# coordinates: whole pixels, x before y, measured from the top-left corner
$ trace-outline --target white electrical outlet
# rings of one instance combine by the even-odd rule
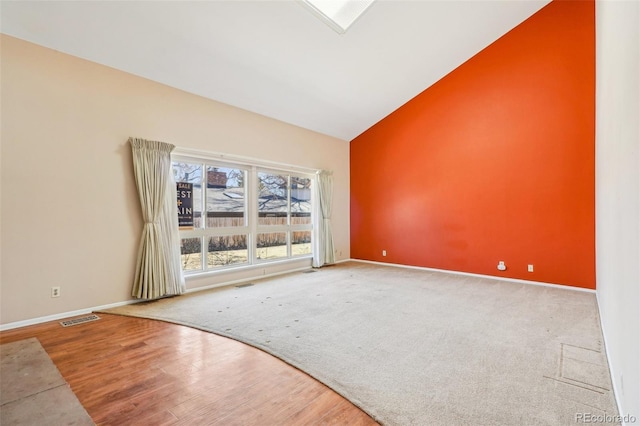
[[[387,255],[387,251],[386,250],[382,250],[382,255],[385,256]]]
[[[534,272],[534,266],[533,264],[529,264],[528,267],[528,272]]]
[[[504,261],[499,261],[498,266],[497,264],[497,269],[501,271],[503,271],[507,269]]]
[[[58,286],[53,286],[55,287],[51,287],[51,297],[54,298],[60,297],[60,287]]]

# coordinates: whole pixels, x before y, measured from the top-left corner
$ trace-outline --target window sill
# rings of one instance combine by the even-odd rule
[[[309,266],[311,266],[312,255],[306,255],[285,259],[268,261],[270,260],[259,261],[251,265],[242,265],[225,267],[220,269],[196,272],[187,274],[185,274],[185,281],[187,282],[208,277],[222,276],[228,274],[256,271],[262,270],[261,276],[266,274],[266,270],[271,268],[278,269],[283,266],[290,264],[301,263],[305,261],[309,261]]]

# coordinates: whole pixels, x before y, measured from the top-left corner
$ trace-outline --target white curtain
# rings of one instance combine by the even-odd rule
[[[331,264],[335,263],[335,257],[331,222],[333,187],[333,177],[331,172],[327,171],[319,171],[316,175],[316,194],[317,216],[320,220],[315,233],[315,248],[313,258],[313,267],[320,267],[326,264]]]
[[[135,138],[129,138],[133,153],[134,173],[140,201],[144,223],[137,260],[132,296],[143,299],[151,299],[185,293],[185,282],[180,263],[180,243],[176,207],[176,187],[173,177],[170,154],[175,145]]]

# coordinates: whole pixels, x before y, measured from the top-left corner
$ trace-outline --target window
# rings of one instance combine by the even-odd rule
[[[312,178],[265,171],[259,171],[257,175],[258,179],[258,218],[257,259],[272,259],[311,254],[311,188]]]
[[[360,0],[356,1],[348,0],[302,0],[301,4],[305,6],[319,18],[334,30],[340,34],[345,33],[354,22],[370,7],[374,0]]]
[[[311,256],[312,214],[312,175],[262,168],[253,165],[229,164],[213,161],[174,156],[173,167],[175,180],[178,186],[178,213],[180,221],[181,247],[181,263],[185,273],[211,271],[297,257]]]

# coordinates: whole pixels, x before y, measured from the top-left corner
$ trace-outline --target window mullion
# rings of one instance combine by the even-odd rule
[[[207,235],[207,231],[204,229],[193,229],[191,230],[180,230],[180,234],[181,238],[194,238],[201,237]]]
[[[288,232],[291,228],[290,226],[286,225],[269,225],[271,226],[263,225],[259,225],[257,228],[257,232],[260,233],[271,233],[284,232]]]
[[[249,177],[249,183],[246,188],[248,192],[247,196],[248,212],[247,217],[249,224],[249,243],[248,247],[249,251],[249,263],[252,264],[256,263],[257,240],[258,224],[258,206],[259,204],[258,199],[259,195],[257,167],[253,165],[248,173]]]
[[[286,246],[287,258],[292,258],[292,250],[291,246],[292,240],[291,228],[292,222],[291,201],[292,187],[292,180],[291,175],[287,175],[287,223],[286,242]]]
[[[236,234],[249,233],[249,227],[230,227],[218,228],[212,227],[203,231],[201,235],[210,236],[222,236]]]
[[[206,235],[207,227],[208,229],[207,222],[208,217],[207,212],[207,175],[206,164],[202,163],[200,167],[201,167],[201,180],[200,184],[201,188],[201,216],[203,235],[201,238],[201,270],[206,272],[207,268],[208,250],[208,245],[209,239]]]

